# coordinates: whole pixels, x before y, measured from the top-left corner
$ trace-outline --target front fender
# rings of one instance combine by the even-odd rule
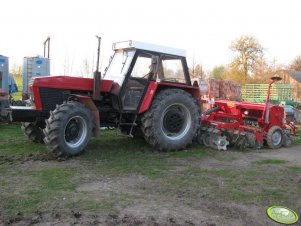
[[[97,127],[93,130],[94,136],[97,136],[99,132],[100,124],[100,117],[99,112],[91,97],[82,95],[73,94],[69,96],[68,100],[72,100],[72,99],[76,98],[77,101],[83,104],[89,109],[91,110],[93,118],[93,120],[96,126]]]

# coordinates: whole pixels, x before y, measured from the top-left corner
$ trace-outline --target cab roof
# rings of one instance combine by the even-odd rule
[[[114,49],[112,50],[129,49],[138,49],[151,51],[169,54],[179,56],[186,57],[186,51],[184,50],[170,47],[158,45],[154,44],[131,40],[126,40],[128,41],[124,41],[113,43],[112,48]]]

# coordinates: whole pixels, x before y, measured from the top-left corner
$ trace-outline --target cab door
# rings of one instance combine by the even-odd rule
[[[137,56],[134,61],[134,65],[130,68],[128,77],[125,82],[123,89],[121,93],[121,99],[122,107],[123,111],[130,111],[137,112],[146,90],[148,86],[150,81],[155,73],[155,67],[158,57],[148,53],[142,52],[137,54]]]

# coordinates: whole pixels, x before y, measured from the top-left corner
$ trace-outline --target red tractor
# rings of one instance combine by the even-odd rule
[[[222,150],[226,150],[228,144],[232,144],[238,146],[241,150],[248,147],[253,148],[258,148],[262,146],[265,141],[269,148],[275,149],[284,146],[290,146],[292,143],[292,137],[296,136],[297,130],[293,123],[287,120],[285,116],[284,108],[277,105],[273,105],[269,103],[270,92],[271,84],[282,79],[278,77],[272,77],[269,86],[265,105],[261,104],[246,102],[239,102],[223,100],[215,101],[214,106],[204,114],[202,119],[200,132],[198,136],[198,141],[206,146]]]
[[[109,65],[106,69],[103,78],[98,71],[98,65],[93,79],[67,76],[51,76],[33,79],[30,88],[32,105],[25,107],[11,107],[11,114],[13,121],[20,121],[25,134],[34,142],[45,142],[49,150],[58,155],[71,156],[79,154],[84,150],[92,135],[96,135],[100,126],[118,128],[125,134],[131,137],[142,137],[153,147],[160,150],[170,150],[183,149],[192,142],[198,132],[200,124],[200,95],[198,86],[192,86],[185,56],[185,51],[177,49],[148,44],[134,41],[126,41],[113,44],[114,55],[111,57]]]

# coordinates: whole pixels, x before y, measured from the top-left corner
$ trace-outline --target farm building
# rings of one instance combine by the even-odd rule
[[[293,99],[300,101],[301,101],[301,71],[289,70],[284,70],[283,73],[283,82],[286,83],[290,84],[293,89],[293,94],[292,92]]]

